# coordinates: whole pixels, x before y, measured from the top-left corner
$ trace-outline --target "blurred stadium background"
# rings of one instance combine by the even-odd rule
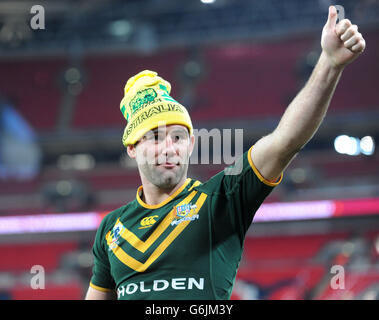
[[[172,95],[189,108],[195,128],[242,128],[244,132],[244,150],[275,127],[286,107],[308,78],[319,55],[321,30],[326,20],[330,0],[249,0],[188,0],[184,1],[164,0],[107,1],[103,0],[39,1],[45,10],[45,30],[33,30],[30,25],[32,1],[2,0],[0,7],[0,299],[82,299],[88,287],[92,265],[91,248],[97,226],[105,214],[133,199],[140,182],[136,167],[128,159],[121,142],[125,122],[119,110],[119,104],[127,78],[144,69],[155,70],[174,85]],[[367,42],[366,52],[345,71],[331,104],[327,118],[316,135],[286,171],[281,185],[275,189],[257,214],[249,231],[232,299],[379,299],[379,156],[374,143],[379,140],[379,90],[377,77],[379,73],[379,0],[348,0],[339,2],[348,18],[358,25]],[[225,165],[191,165],[189,176],[204,181],[226,166]],[[30,285],[32,265],[42,265],[46,273],[45,290],[33,290]],[[344,288],[332,289],[332,265],[344,266]]]

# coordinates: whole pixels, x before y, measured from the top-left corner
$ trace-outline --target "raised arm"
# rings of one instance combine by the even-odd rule
[[[316,65],[307,83],[290,104],[283,115],[276,129],[270,134],[260,139],[251,150],[251,157],[256,167],[263,177],[273,181],[277,179],[295,156],[314,135],[321,123],[326,113],[338,82],[345,66],[352,62],[364,51],[366,44],[356,25],[352,24],[348,19],[343,19],[337,25],[337,12],[334,6],[330,6],[328,19],[323,29],[321,40],[322,52]]]

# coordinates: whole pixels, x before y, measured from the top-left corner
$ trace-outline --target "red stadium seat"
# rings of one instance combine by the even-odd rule
[[[83,288],[80,282],[72,282],[62,285],[46,285],[44,289],[33,289],[29,287],[17,287],[13,288],[10,292],[10,299],[15,300],[79,300],[83,299]]]
[[[32,244],[22,243],[0,244],[1,259],[0,260],[0,271],[7,271],[11,270],[13,272],[30,271],[31,267],[35,265],[42,265],[47,273],[58,268],[61,256],[66,253],[76,250],[79,245],[75,242],[53,242],[51,243],[30,243]]]
[[[12,104],[37,131],[50,131],[54,130],[58,120],[58,113],[62,95],[59,86],[59,77],[64,70],[67,64],[66,59],[54,57],[45,59],[41,58],[37,59],[25,60],[0,61],[0,72],[3,76],[0,79],[0,93],[10,100]]]
[[[372,269],[373,270],[356,271],[352,271],[346,270],[345,275],[344,288],[333,289],[328,283],[323,291],[314,299],[321,300],[347,300],[356,299],[359,297],[362,299],[369,288],[373,285],[379,285],[379,274],[378,270]]]
[[[337,234],[315,235],[289,236],[281,236],[257,238],[248,238],[245,240],[244,251],[244,258],[251,263],[261,260],[282,259],[287,259],[304,260],[313,258],[323,246],[331,241],[339,239],[344,239],[347,237],[347,233],[335,233]]]
[[[132,54],[128,54],[100,57],[95,56],[87,58],[84,62],[84,67],[87,73],[88,82],[86,83],[83,91],[78,98],[72,126],[76,128],[122,127],[126,125],[126,121],[120,112],[119,105],[124,93],[124,87],[128,79],[132,76],[143,70],[148,69],[158,72],[158,74],[172,83],[172,95],[175,96],[175,92],[178,88],[175,87],[175,72],[178,65],[184,61],[185,57],[184,51],[180,50],[176,50],[168,52],[162,52],[156,55],[150,56],[144,56]]]

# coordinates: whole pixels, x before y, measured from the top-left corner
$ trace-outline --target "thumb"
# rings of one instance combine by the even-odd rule
[[[336,8],[334,7],[336,6],[329,6],[328,20],[327,21],[325,27],[329,28],[331,29],[335,27],[336,23],[338,17]]]

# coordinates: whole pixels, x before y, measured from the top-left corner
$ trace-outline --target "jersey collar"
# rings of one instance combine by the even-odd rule
[[[156,209],[162,207],[166,204],[172,200],[183,191],[188,184],[189,184],[192,179],[191,178],[187,178],[186,180],[180,188],[178,189],[171,195],[166,199],[160,203],[155,205],[151,205],[147,204],[140,198],[140,194],[143,189],[143,186],[141,186],[137,189],[136,198],[139,204],[143,207],[149,209]]]

